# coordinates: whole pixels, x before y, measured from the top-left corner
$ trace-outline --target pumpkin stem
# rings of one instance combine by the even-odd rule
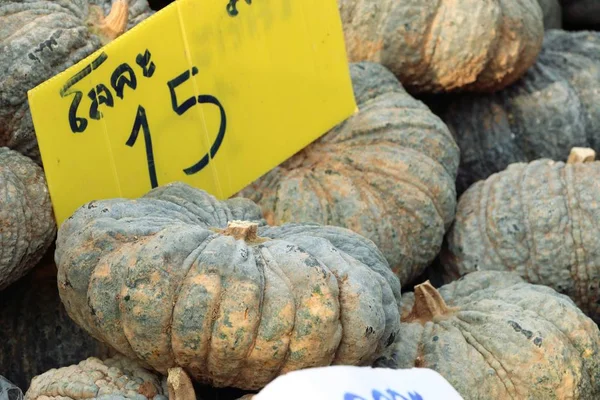
[[[96,27],[99,33],[108,41],[112,41],[125,32],[128,21],[129,7],[128,0],[117,0],[113,3],[109,13],[106,17],[100,16],[100,20]]]
[[[221,232],[224,235],[231,236],[239,240],[252,241],[256,241],[258,238],[257,234],[258,228],[258,224],[254,222],[242,221],[229,221],[226,229]]]
[[[169,367],[167,380],[169,399],[180,400],[196,400],[196,397],[193,385],[187,373],[180,367],[170,368]]]
[[[447,314],[453,311],[447,305],[437,290],[428,280],[420,285],[415,286],[414,293],[415,298],[413,306],[410,312],[407,316],[402,318],[402,322],[409,322],[418,321],[422,323],[432,321],[435,317],[439,317]]]
[[[595,161],[595,156],[596,154],[594,150],[590,148],[577,147],[573,147],[570,152],[569,156],[567,160],[567,164],[583,163]]]

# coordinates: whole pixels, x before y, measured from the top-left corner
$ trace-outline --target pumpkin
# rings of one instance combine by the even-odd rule
[[[21,400],[23,396],[22,390],[1,375],[0,374],[0,392],[1,398],[8,400]]]
[[[0,146],[7,146],[33,158],[36,162],[41,163],[39,150],[27,99],[27,91],[33,88],[88,56],[101,47],[152,14],[146,0],[104,0],[53,0],[27,1],[3,0],[0,4],[0,53],[2,57],[0,64]]]
[[[4,289],[23,276],[39,262],[54,240],[56,232],[56,226],[51,202],[43,170],[31,160],[17,152],[0,146],[0,290]]]
[[[490,91],[498,90],[515,81],[533,64],[542,44],[544,31],[543,16],[538,0],[481,1],[419,0],[402,1],[388,0],[338,0],[349,61],[371,61],[381,63],[395,74],[409,92]]]
[[[600,2],[597,0],[560,0],[562,5],[564,18],[566,24],[573,28],[580,29],[584,28],[589,29],[600,29]]]
[[[456,202],[455,181],[459,158],[458,148],[447,128],[423,103],[412,98],[389,70],[377,63],[362,62],[350,64],[354,94],[360,111],[290,158],[242,190],[238,195],[252,199],[260,205],[269,224],[295,223],[308,222],[346,227],[372,240],[383,253],[403,285],[411,283],[426,267],[440,250],[444,234],[454,217]]]
[[[428,281],[415,287],[415,291],[402,295],[402,334],[388,352],[373,364],[378,367],[399,368],[421,367],[433,369],[442,375],[465,399],[595,399],[600,397],[600,331],[593,321],[584,315],[569,298],[545,286],[527,283],[515,273],[498,271],[477,271],[436,290]]]
[[[477,270],[505,270],[514,271],[531,283],[547,285],[568,296],[589,316],[600,323],[600,235],[597,227],[600,223],[600,162],[589,162],[595,154],[591,149],[574,149],[570,161],[566,163],[542,159],[527,163],[513,163],[504,171],[492,175],[487,180],[476,183],[464,193],[460,199],[455,222],[447,237],[447,245],[441,257],[447,281]],[[582,151],[587,157],[578,156]]]
[[[543,16],[544,25],[544,29],[562,29],[562,10],[560,0],[538,0],[540,6],[542,10]]]
[[[334,364],[366,365],[372,362],[398,336],[400,283],[373,242],[347,229],[309,224],[289,224],[277,227],[265,226],[259,207],[248,199],[238,198],[220,201],[203,191],[178,181],[152,190],[139,199],[112,199],[91,202],[81,207],[61,225],[56,243],[55,257],[58,268],[58,288],[67,312],[84,329],[119,352],[164,374],[169,368],[179,366],[201,383],[245,389],[261,388],[279,374],[301,368]]]
[[[169,390],[165,381],[161,376],[145,369],[138,363],[121,355],[116,355],[103,361],[95,357],[90,357],[77,364],[47,371],[33,378],[31,384],[24,397],[25,400],[46,400],[56,398],[67,400],[102,399],[100,398],[165,400],[169,399],[188,400],[177,396],[169,396]]]
[[[56,278],[56,267],[51,258],[53,253],[49,252],[46,258],[27,275],[1,293],[0,310],[0,372],[8,379],[22,389],[26,389],[33,377],[50,369],[69,365],[91,356],[108,357],[114,352],[107,346],[95,340],[69,318],[59,297]]]
[[[455,137],[461,150],[461,161],[457,181],[457,191],[460,195],[472,184],[506,168],[510,163],[531,161],[541,158],[565,161],[572,147],[589,147],[600,151],[600,109],[597,105],[600,101],[600,32],[549,30],[546,34],[543,48],[536,63],[519,82],[497,93],[486,95],[456,95],[440,115]]]

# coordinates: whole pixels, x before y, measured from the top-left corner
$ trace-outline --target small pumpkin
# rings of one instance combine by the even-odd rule
[[[388,262],[403,284],[409,284],[421,273],[440,250],[444,234],[454,217],[456,203],[455,180],[459,157],[458,148],[447,128],[424,104],[410,96],[390,71],[378,63],[363,62],[350,64],[350,72],[359,112],[341,123],[316,141],[242,190],[238,195],[252,199],[260,205],[269,224],[310,222],[348,228],[372,240],[384,254]]]
[[[181,396],[169,396],[169,388],[163,377],[143,368],[139,363],[118,354],[113,357],[104,360],[94,357],[90,357],[76,364],[56,369],[51,369],[33,378],[23,400],[45,400],[52,399],[73,400],[96,399],[108,399],[165,400],[169,399],[182,400],[190,400],[195,397],[182,398]],[[184,379],[183,384],[187,383]]]
[[[544,33],[543,16],[538,0],[483,1],[479,0],[456,1],[442,0],[338,0],[349,61],[371,61],[380,63],[389,68],[400,80],[410,93],[457,91],[492,91],[501,89],[518,79],[535,61],[541,47]]]
[[[593,321],[584,315],[569,298],[545,286],[527,283],[514,272],[478,271],[469,274],[437,290],[428,282],[416,286],[414,292],[407,292],[402,297],[402,334],[387,354],[374,362],[376,367],[403,368],[421,367],[433,369],[442,375],[465,399],[595,399],[600,397],[600,331]]]
[[[600,85],[600,32],[549,30],[546,34],[543,48],[536,63],[517,83],[497,93],[485,95],[456,95],[440,115],[455,137],[461,151],[461,160],[457,181],[457,190],[460,195],[473,183],[505,169],[510,163],[531,161],[541,158],[566,161],[571,147],[590,147],[600,152]]]
[[[30,159],[17,152],[4,147],[0,147],[0,291],[22,277],[39,262],[54,240],[56,232],[56,226],[49,194],[43,170]]]
[[[542,159],[527,163],[512,163],[507,169],[473,185],[460,198],[456,219],[447,237],[447,245],[441,257],[447,282],[475,270],[506,270],[515,271],[529,282],[546,285],[571,297],[578,306],[596,322],[600,322],[600,183],[600,162],[592,162],[595,152],[590,149],[573,149],[568,163]]]
[[[572,28],[581,29],[600,29],[600,2],[597,0],[560,0],[562,5],[564,18],[565,23]]]
[[[139,360],[163,375],[169,368],[179,366],[200,382],[219,387],[229,386],[244,389],[259,389],[279,374],[301,368],[334,364],[367,365],[379,356],[398,334],[400,283],[373,242],[347,229],[309,224],[292,224],[275,227],[266,226],[261,218],[260,208],[248,199],[236,198],[221,202],[202,190],[178,182],[155,188],[137,200],[115,199],[91,202],[81,207],[60,226],[55,255],[58,268],[58,285],[61,298],[69,315],[90,334],[130,358]]]
[[[543,13],[544,29],[562,29],[562,8],[559,0],[538,0]]]
[[[109,357],[112,353],[109,347],[95,340],[69,318],[60,300],[56,280],[56,266],[51,260],[53,253],[49,252],[43,261],[26,276],[2,292],[0,304],[0,371],[5,377],[24,390],[28,387],[32,378],[50,369],[63,367],[77,362],[90,356]]]
[[[51,0],[29,1],[3,0],[0,4],[0,53],[2,57],[0,61],[0,145],[14,149],[41,163],[40,155],[27,98],[27,91],[75,64],[138,23],[153,13],[146,0]]]

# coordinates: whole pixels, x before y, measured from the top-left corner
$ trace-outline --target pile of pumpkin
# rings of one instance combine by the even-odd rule
[[[2,0],[0,10],[0,374],[23,390],[26,399],[84,399],[110,395],[136,399],[249,397],[281,374],[297,369],[338,364],[399,368],[426,367],[438,371],[467,399],[600,399],[600,162],[594,159],[600,146],[600,8],[595,0],[338,0],[358,112],[227,201],[219,201],[206,192],[177,182],[156,188],[138,199],[105,199],[84,204],[57,230],[25,92],[86,56],[153,13],[146,0]]]

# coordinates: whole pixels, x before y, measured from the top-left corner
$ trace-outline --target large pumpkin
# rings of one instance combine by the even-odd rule
[[[477,91],[488,91],[497,90],[515,81],[533,64],[542,44],[544,28],[542,12],[537,0],[465,0],[461,1],[439,0],[338,0],[343,26],[348,56],[351,61],[372,61],[381,63],[395,73],[410,93],[460,90]]]
[[[577,162],[577,148],[572,154],[571,163],[556,162],[546,159],[537,160],[530,163],[517,163],[510,165],[507,169],[473,185],[460,198],[456,219],[447,237],[448,246],[441,257],[447,281],[477,270],[514,270],[530,282],[547,285],[571,297],[584,312],[596,321],[600,322],[600,196],[600,162]]]
[[[350,69],[355,95],[360,111],[307,147],[241,191],[240,195],[256,201],[261,207],[268,223],[309,222],[346,227],[374,241],[404,285],[413,281],[439,252],[444,234],[453,219],[456,205],[455,180],[459,157],[458,148],[447,128],[424,104],[409,96],[392,73],[380,64],[364,62],[350,65]]]
[[[514,272],[480,271],[469,274],[437,290],[427,282],[415,287],[415,291],[404,294],[402,298],[403,307],[401,328],[402,334],[389,353],[375,362],[376,367],[402,368],[423,367],[437,371],[467,400],[492,399],[538,399],[551,400],[600,398],[600,331],[593,321],[584,315],[569,298],[545,286],[528,284]]]
[[[94,357],[90,357],[76,364],[49,370],[33,378],[29,387],[24,396],[24,400],[47,400],[51,399],[72,400],[97,399],[174,400],[189,400],[187,399],[179,399],[175,396],[168,396],[169,392],[165,379],[159,375],[145,369],[137,362],[120,355],[104,360]]]
[[[52,260],[43,260],[41,264],[18,282],[0,293],[0,373],[25,391],[33,377],[50,369],[69,365],[91,356],[106,357],[112,354],[109,347],[95,340],[69,318],[59,297],[56,279],[56,268]]]
[[[41,160],[27,99],[27,91],[78,62],[141,21],[152,13],[146,0],[83,0],[53,0],[27,1],[3,0],[0,4],[0,93],[0,146],[7,146],[31,157],[39,163]]]
[[[30,159],[17,152],[4,147],[0,147],[0,290],[5,288],[23,276],[37,264],[53,242],[56,232],[56,226],[49,194],[43,170]]]
[[[600,32],[570,32],[550,29],[546,34],[543,48],[535,65],[529,69],[522,79],[508,88],[490,95],[457,95],[441,115],[455,137],[461,150],[461,161],[457,182],[457,190],[459,195],[473,183],[504,169],[511,163],[531,161],[542,158],[565,161],[572,147],[591,147],[600,152],[600,40]]]
[[[180,366],[198,380],[218,387],[227,386],[249,389],[260,388],[281,373],[306,367],[334,364],[366,365],[373,361],[398,336],[400,284],[374,243],[345,228],[294,224],[277,227],[264,226],[259,207],[247,199],[237,198],[221,202],[205,192],[182,183],[174,183],[156,188],[138,200],[116,199],[92,202],[81,207],[60,226],[55,256],[59,271],[58,282],[61,298],[70,316],[92,335],[128,357],[138,359],[159,372],[165,373],[169,367]]]

